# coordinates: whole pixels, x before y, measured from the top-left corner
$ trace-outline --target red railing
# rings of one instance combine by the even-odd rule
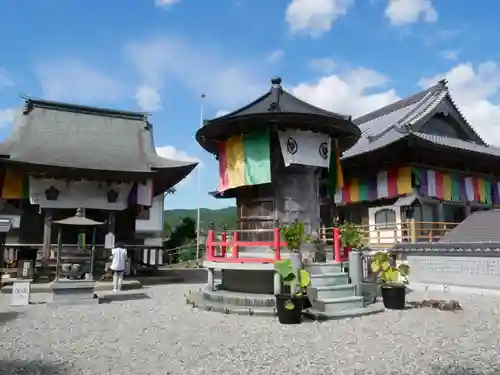
[[[286,242],[281,241],[279,227],[271,229],[245,230],[230,230],[231,235],[226,231],[222,232],[220,236],[220,240],[216,240],[216,234],[214,230],[209,230],[206,242],[206,247],[207,261],[231,263],[274,263],[274,261],[281,259],[281,248],[287,246]],[[239,253],[240,247],[256,247],[271,248],[273,251],[273,257],[268,258],[246,257],[240,257]],[[240,233],[251,233],[254,232],[272,232],[272,241],[247,241],[239,239]],[[227,254],[229,249],[232,254]],[[219,248],[220,252],[215,251]]]
[[[208,261],[216,262],[237,263],[272,263],[276,260],[281,260],[281,248],[287,246],[287,243],[281,240],[279,228],[277,227],[271,229],[239,230],[223,231],[220,235],[220,240],[216,238],[216,234],[215,230],[209,230],[206,242],[206,254]],[[331,228],[333,240],[331,244],[333,250],[335,263],[344,262],[348,260],[348,255],[351,249],[347,248],[342,249],[341,244],[340,228]],[[240,247],[259,247],[272,249],[273,253],[273,257],[266,258],[250,257],[240,257]],[[272,240],[268,241],[256,241],[240,240],[240,234],[245,233],[261,233],[263,232],[272,233]]]

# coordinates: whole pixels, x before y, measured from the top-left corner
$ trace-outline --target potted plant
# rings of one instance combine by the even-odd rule
[[[310,284],[310,277],[307,271],[299,268],[294,268],[293,263],[290,259],[275,261],[275,270],[280,277],[282,285],[282,289],[280,294],[276,295],[276,304],[278,320],[282,324],[300,324],[302,320],[302,312],[304,305],[305,288]]]
[[[363,232],[356,224],[349,222],[345,222],[340,225],[340,229],[341,243],[345,253],[347,253],[353,249],[359,249],[364,247],[363,240]]]
[[[395,259],[391,254],[386,251],[379,251],[372,256],[371,267],[372,271],[377,274],[377,280],[380,287],[384,306],[388,309],[396,309],[401,310],[405,308],[406,290],[410,268],[407,264],[401,264],[397,268]]]
[[[283,236],[286,242],[287,242],[287,246],[290,251],[290,257],[294,269],[302,269],[302,264],[301,247],[305,244],[311,243],[311,236],[305,233],[304,223],[297,220],[290,225],[282,227],[280,228],[280,232]]]

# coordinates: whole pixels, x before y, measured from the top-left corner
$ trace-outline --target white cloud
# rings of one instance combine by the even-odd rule
[[[334,21],[342,16],[346,15],[350,7],[354,4],[354,0],[293,0],[286,9],[286,20],[289,25],[290,29],[293,33],[303,32],[313,37],[318,37],[332,29]]]
[[[13,82],[9,75],[8,71],[4,68],[0,66],[0,89],[3,88],[13,86]]]
[[[105,73],[91,67],[82,61],[74,59],[65,59],[41,63],[35,67],[35,71],[39,79],[43,94],[45,99],[72,101],[94,102],[99,101],[111,102],[121,98],[125,94],[126,88],[120,81]]]
[[[160,146],[155,148],[157,153],[159,156],[167,159],[183,161],[190,162],[195,162],[200,163],[200,160],[187,154],[185,151],[179,150],[174,146],[168,145],[164,146]]]
[[[160,7],[166,8],[172,5],[181,1],[182,0],[155,0],[155,6]]]
[[[431,0],[389,0],[388,5],[384,12],[386,16],[393,25],[401,25],[413,23],[418,21],[421,19],[428,23],[432,23],[437,21],[438,17],[437,11],[433,6]]]
[[[461,111],[483,138],[488,143],[500,146],[500,102],[495,98],[500,92],[500,67],[497,62],[487,61],[476,66],[470,63],[460,63],[447,72],[431,77],[423,78],[420,82],[421,87],[427,87],[436,83],[439,79],[446,78],[450,89],[450,93]]]
[[[156,88],[149,86],[139,86],[136,91],[135,98],[142,110],[152,112],[160,110],[162,107],[162,103],[160,95]]]
[[[285,53],[283,50],[278,49],[273,51],[267,56],[267,60],[269,63],[273,63],[278,61],[282,59]]]
[[[440,52],[440,56],[444,59],[452,61],[454,61],[458,59],[460,51],[458,50],[446,50]]]
[[[14,118],[15,110],[14,108],[9,108],[5,109],[0,109],[0,128],[4,128],[12,122]]]
[[[159,156],[167,159],[183,161],[190,162],[197,162],[198,164],[197,168],[201,168],[203,164],[202,164],[201,160],[196,158],[189,155],[184,151],[177,149],[175,146],[167,145],[165,146],[156,147],[156,151]],[[187,182],[190,181],[194,173],[190,173],[189,175],[178,184],[177,183],[176,187],[183,185]]]
[[[315,71],[322,72],[320,73],[327,74],[331,74],[336,69],[337,65],[335,61],[333,59],[329,58],[316,58],[309,61],[310,68]]]
[[[157,92],[168,83],[174,85],[182,84],[198,96],[201,92],[206,93],[206,101],[219,106],[229,108],[234,108],[254,98],[265,90],[266,83],[256,72],[255,63],[248,61],[233,60],[206,46],[195,45],[183,40],[164,37],[157,37],[143,40],[132,41],[125,46],[125,53],[138,71],[143,85],[156,88]]]
[[[331,111],[346,115],[359,116],[391,103],[399,99],[394,89],[384,89],[389,80],[388,78],[370,69],[364,68],[355,68],[357,69],[348,70],[338,74],[333,74],[325,76],[313,82],[300,84],[291,90],[293,94],[306,101],[312,104]],[[370,93],[366,92],[370,89]]]
[[[224,116],[230,113],[230,111],[226,110],[218,110],[216,113],[215,118],[219,117]]]

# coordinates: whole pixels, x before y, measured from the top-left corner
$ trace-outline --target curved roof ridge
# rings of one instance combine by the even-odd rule
[[[450,93],[448,91],[448,95],[447,93],[449,99],[457,111],[464,121],[469,127],[472,132],[483,144],[485,146],[491,147],[479,134],[472,126],[457,105]]]

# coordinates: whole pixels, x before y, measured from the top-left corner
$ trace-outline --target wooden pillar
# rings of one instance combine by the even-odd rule
[[[52,208],[45,208],[44,211],[44,225],[43,236],[42,253],[42,257],[43,261],[48,261],[50,253],[51,241],[52,226],[53,210]]]
[[[472,214],[472,210],[470,205],[469,203],[465,203],[465,216],[467,217],[471,215]]]

